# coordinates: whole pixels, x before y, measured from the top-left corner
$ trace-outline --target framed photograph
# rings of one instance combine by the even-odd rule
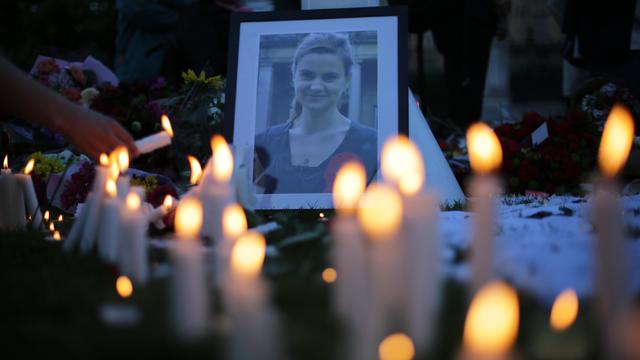
[[[283,12],[251,13],[234,13],[231,18],[230,39],[224,130],[227,140],[244,153],[254,154],[246,163],[256,190],[256,209],[298,209],[302,208],[333,209],[331,190],[337,170],[347,161],[358,160],[365,166],[368,182],[379,179],[380,148],[389,136],[408,132],[407,35],[406,7],[370,7],[360,8]]]

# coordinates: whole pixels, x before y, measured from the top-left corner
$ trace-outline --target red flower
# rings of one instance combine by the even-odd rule
[[[539,114],[535,112],[528,112],[523,115],[522,125],[525,130],[529,133],[534,131],[535,130],[547,120]]]
[[[519,151],[520,148],[519,143],[513,140],[506,138],[500,138],[501,145],[504,153],[504,157],[507,158],[512,156]]]
[[[63,89],[62,95],[64,96],[71,101],[76,102],[78,102],[81,98],[81,90],[77,88],[73,88]]]
[[[47,59],[40,61],[37,65],[37,71],[39,75],[48,75],[58,70],[59,68],[58,64],[56,62],[53,58],[47,58]]]
[[[521,164],[518,172],[518,176],[521,182],[527,183],[529,181],[538,179],[539,175],[539,171],[533,162],[529,160],[523,160]]]
[[[514,133],[514,128],[512,124],[501,124],[501,125],[497,127],[494,131],[499,138],[513,138],[515,134]]]

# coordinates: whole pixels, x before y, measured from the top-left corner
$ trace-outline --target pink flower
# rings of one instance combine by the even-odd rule
[[[70,88],[62,90],[62,95],[64,96],[71,101],[76,102],[78,102],[81,98],[81,93],[80,89],[73,87],[75,88]]]
[[[37,64],[37,70],[39,75],[48,75],[58,70],[59,68],[58,64],[56,62],[53,58],[46,58],[48,59],[42,61]]]

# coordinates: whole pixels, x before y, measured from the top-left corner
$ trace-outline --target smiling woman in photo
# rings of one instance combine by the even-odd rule
[[[348,36],[336,33],[311,33],[302,39],[296,50],[291,67],[294,92],[289,119],[284,123],[270,127],[256,136],[255,145],[258,156],[256,170],[261,169],[263,171],[254,171],[254,181],[265,189],[265,193],[327,193],[331,191],[336,172],[342,164],[350,160],[358,160],[365,166],[368,181],[372,180],[377,170],[377,135],[376,130],[360,124],[357,119],[349,119],[339,111],[347,94],[351,76],[351,68],[353,64],[352,49]]]

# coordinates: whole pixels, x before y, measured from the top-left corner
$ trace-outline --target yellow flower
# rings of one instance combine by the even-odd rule
[[[223,85],[223,81],[221,76],[219,75],[212,77],[207,77],[204,71],[201,71],[198,76],[191,68],[185,72],[182,73],[182,78],[185,84],[197,83],[201,83],[207,86],[212,87],[216,89],[220,89]]]

